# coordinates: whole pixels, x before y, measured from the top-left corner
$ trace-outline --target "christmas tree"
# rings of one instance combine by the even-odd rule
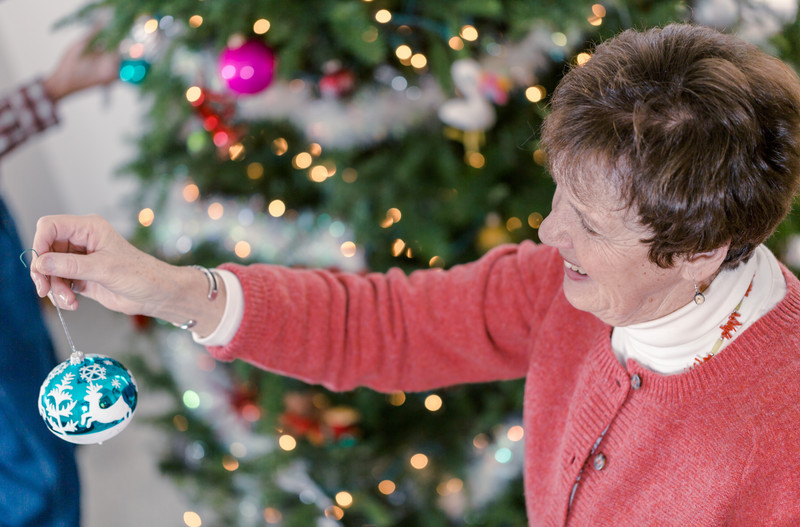
[[[122,51],[121,79],[138,85],[150,106],[138,143],[139,157],[120,170],[142,182],[135,206],[141,227],[133,239],[140,247],[174,263],[212,266],[228,260],[335,268],[355,272],[450,266],[475,259],[497,244],[537,238],[537,227],[548,211],[553,188],[537,138],[548,97],[566,68],[591,59],[591,46],[625,28],[691,20],[696,7],[680,1],[554,2],[547,0],[369,1],[185,0],[128,2],[109,0],[88,5],[76,18],[87,18],[100,8],[111,11],[110,23],[97,38],[98,45]],[[236,525],[521,526],[526,524],[521,481],[521,381],[458,387],[431,393],[378,394],[367,389],[338,394],[257,370],[243,363],[217,364],[181,333],[141,321],[150,329],[136,345],[164,350],[165,371],[148,371],[144,363],[128,361],[150,388],[161,387],[175,395],[175,407],[159,421],[171,432],[172,443],[161,464],[208,508],[201,525]],[[796,19],[763,44],[795,66],[800,65],[800,27]],[[789,264],[797,250],[800,223],[795,213],[769,243]],[[200,518],[189,517],[186,525],[200,525]]]

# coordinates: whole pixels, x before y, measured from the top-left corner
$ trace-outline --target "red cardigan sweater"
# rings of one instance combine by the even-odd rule
[[[398,270],[364,276],[261,265],[224,267],[238,275],[244,289],[245,311],[241,327],[229,346],[208,349],[219,360],[243,359],[266,369],[343,391],[362,385],[382,391],[427,390],[448,385],[525,377],[525,491],[530,526],[693,525],[800,525],[800,281],[784,268],[788,292],[781,302],[710,361],[681,375],[661,376],[630,361],[623,368],[610,349],[610,328],[592,315],[574,309],[562,295],[563,263],[553,248],[527,243],[497,248],[478,261],[446,270],[425,270],[406,275]]]

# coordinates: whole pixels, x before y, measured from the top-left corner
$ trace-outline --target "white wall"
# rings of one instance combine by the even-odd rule
[[[125,233],[130,232],[135,215],[123,204],[137,184],[131,179],[121,179],[113,173],[125,161],[132,158],[134,151],[127,138],[135,137],[144,110],[133,87],[119,83],[106,90],[98,88],[67,98],[61,106],[62,124],[11,153],[0,165],[0,191],[15,214],[24,246],[30,241],[38,216],[56,213],[100,213]],[[184,499],[168,480],[159,475],[156,465],[159,454],[166,446],[166,439],[144,422],[144,415],[160,414],[164,401],[140,383],[139,409],[131,424],[122,434],[100,446],[80,447],[79,462],[82,476],[84,527],[131,527],[145,525],[183,525],[182,516],[187,507]],[[81,1],[0,0],[0,93],[32,78],[50,71],[68,45],[83,34],[85,29],[77,26],[54,30],[53,23],[83,5]],[[64,313],[76,346],[83,351],[118,356],[126,351],[132,327],[127,317],[110,313],[91,301],[84,301],[77,313]],[[59,352],[65,358],[69,348],[53,308],[45,306],[48,322]]]

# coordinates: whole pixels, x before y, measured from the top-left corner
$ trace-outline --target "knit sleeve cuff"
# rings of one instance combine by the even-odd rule
[[[197,343],[207,347],[224,346],[230,343],[238,330],[242,320],[244,312],[244,298],[242,286],[237,277],[232,272],[225,270],[218,269],[214,271],[222,278],[226,292],[226,302],[224,314],[217,328],[209,335],[205,337],[200,337],[193,332],[193,339]]]

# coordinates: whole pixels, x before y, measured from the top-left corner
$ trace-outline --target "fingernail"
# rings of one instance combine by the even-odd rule
[[[70,304],[68,299],[66,295],[62,293],[59,293],[58,297],[60,301],[60,305],[64,308],[66,309],[70,309]]]
[[[37,295],[42,296],[41,293],[41,285],[39,279],[35,276],[31,274],[31,278],[34,284],[37,294]]]

